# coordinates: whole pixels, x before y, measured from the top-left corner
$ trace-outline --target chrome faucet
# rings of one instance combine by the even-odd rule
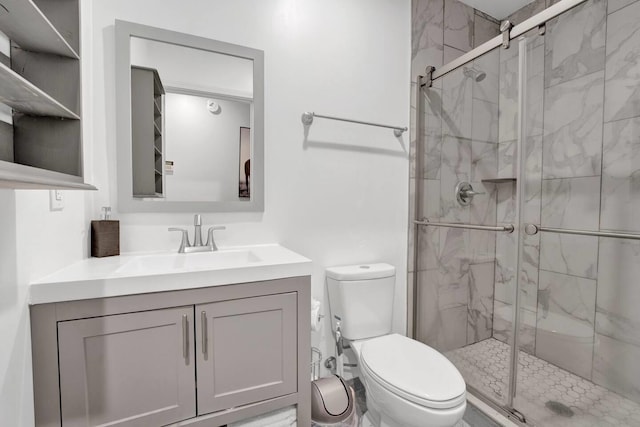
[[[215,226],[209,227],[206,244],[203,245],[202,240],[202,221],[200,213],[199,214],[194,215],[194,243],[192,246],[189,240],[188,231],[183,228],[178,228],[172,227],[167,230],[172,231],[178,231],[182,233],[182,238],[178,253],[183,253],[217,251],[218,247],[215,243],[213,233],[216,230],[224,230],[227,228],[223,226]]]

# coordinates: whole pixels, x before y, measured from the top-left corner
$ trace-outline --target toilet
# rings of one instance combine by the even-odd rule
[[[395,268],[387,263],[335,267],[326,269],[326,273],[333,332],[347,340],[356,355],[367,396],[368,418],[375,427],[451,427],[462,419],[466,406],[466,387],[463,377],[451,362],[443,355],[429,346],[401,335],[391,333],[395,279]]]

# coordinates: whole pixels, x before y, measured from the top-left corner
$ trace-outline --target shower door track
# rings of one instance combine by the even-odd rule
[[[419,84],[430,86],[430,81],[438,78],[468,63],[499,46],[501,46],[506,36],[511,40],[515,39],[533,29],[542,26],[548,21],[585,2],[587,0],[562,0],[508,30],[503,34],[497,36],[439,68],[435,68],[430,74],[430,79],[428,78]]]

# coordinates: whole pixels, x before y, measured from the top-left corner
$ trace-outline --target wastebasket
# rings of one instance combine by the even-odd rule
[[[358,422],[355,407],[355,392],[341,377],[335,375],[319,379],[312,382],[312,427],[322,427],[326,426],[339,427],[348,427],[357,426]]]

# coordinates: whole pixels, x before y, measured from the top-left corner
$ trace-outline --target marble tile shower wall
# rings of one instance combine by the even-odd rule
[[[482,177],[495,176],[497,169],[498,104],[499,70],[496,59],[480,58],[473,66],[486,72],[487,76],[482,82],[476,82],[470,72],[459,69],[438,82],[431,90],[421,93],[419,102],[425,105],[424,127],[426,146],[421,170],[416,171],[413,158],[411,172],[411,190],[414,195],[417,187],[424,195],[421,216],[449,221],[480,223],[496,223],[496,188],[483,187]],[[419,281],[419,338],[443,351],[492,337],[495,239],[487,232],[439,228],[421,227],[417,236],[421,258],[413,266],[413,227],[410,227],[409,284],[417,273]],[[439,67],[499,34],[498,21],[456,0],[413,0],[413,50],[412,75],[414,79],[429,65]],[[459,181],[470,181],[476,190],[489,193],[470,207],[461,207],[455,199],[454,188]],[[412,146],[415,154],[415,128],[416,84],[413,80],[412,85]]]
[[[640,0],[591,0],[548,23],[546,35],[528,38],[527,109],[525,220],[545,226],[589,230],[611,230],[640,233],[640,136]],[[640,241],[541,233],[526,238],[522,292],[523,322],[520,330],[524,350],[640,402],[640,285]],[[510,50],[496,50],[469,64],[487,73],[487,78],[478,83],[462,68],[442,78],[418,100],[424,106],[425,154],[422,170],[411,169],[411,201],[417,188],[423,194],[422,216],[447,221],[490,224],[514,222],[516,183],[483,184],[481,179],[515,177],[515,152],[517,110],[518,47],[514,44]],[[418,274],[419,339],[445,351],[493,336],[508,341],[515,274],[515,243],[512,236],[479,231],[421,227],[418,237],[420,258],[413,265],[413,234],[410,226],[410,276]],[[495,21],[455,1],[413,0],[413,78],[422,72],[425,65],[440,65],[498,33]],[[452,189],[461,180],[471,181],[476,190],[487,192],[465,209],[456,204]],[[552,2],[537,0],[510,17],[516,24],[543,9]],[[577,336],[576,345],[567,346],[561,334]],[[414,153],[416,134],[413,122],[412,141]],[[415,109],[415,81],[411,108]]]

